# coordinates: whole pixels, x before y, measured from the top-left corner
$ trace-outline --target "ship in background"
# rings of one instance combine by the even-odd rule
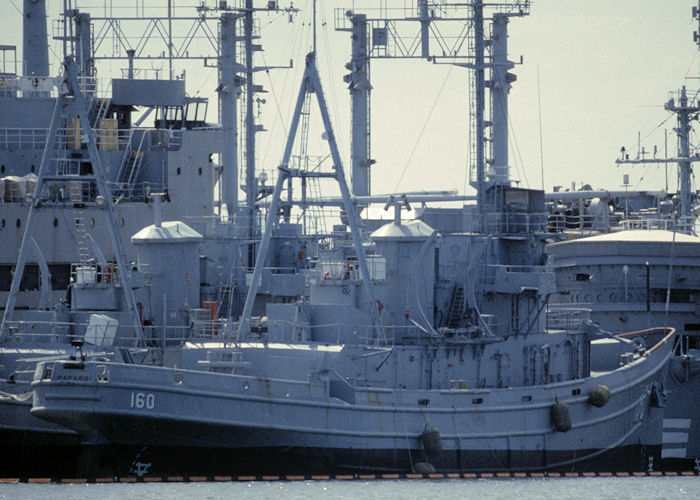
[[[134,308],[142,326],[161,327],[173,335],[195,323],[210,331],[221,316],[238,315],[246,289],[246,279],[260,228],[255,224],[255,204],[267,188],[254,177],[238,186],[238,126],[241,118],[247,145],[254,152],[257,127],[252,104],[238,114],[237,103],[253,103],[256,93],[265,90],[253,81],[254,53],[260,51],[253,17],[257,12],[288,13],[269,1],[260,9],[244,9],[251,1],[229,8],[224,1],[200,6],[189,15],[174,15],[172,2],[164,18],[149,10],[120,18],[95,8],[80,11],[76,2],[64,1],[60,17],[53,26],[54,38],[62,43],[64,56],[71,55],[87,114],[79,119],[60,99],[62,76],[49,75],[46,2],[25,0],[23,7],[23,61],[17,62],[15,46],[2,46],[4,64],[0,94],[0,167],[2,176],[0,206],[0,299],[4,320],[33,325],[22,332],[8,326],[1,335],[2,433],[8,463],[20,469],[50,449],[62,455],[77,443],[72,432],[29,417],[28,388],[37,359],[65,355],[73,335],[59,324],[80,324],[85,328],[93,310],[118,317],[122,308],[130,319]],[[198,289],[181,308],[171,307],[163,293],[130,305],[113,287],[127,282],[127,270],[137,258],[130,238],[157,216],[165,220],[186,220],[200,240],[202,256],[191,275]],[[192,55],[169,42],[170,51],[153,57],[147,52],[152,47],[128,30],[129,22],[168,28],[167,40],[184,24],[196,26],[208,43],[203,54]],[[209,100],[188,95],[184,73],[176,75],[172,63],[182,60],[213,60],[212,72],[217,75],[219,123],[206,122]],[[98,68],[115,59],[126,65],[120,78],[98,78]],[[71,292],[83,284],[103,294],[97,301],[85,301]],[[115,345],[130,346],[158,342],[132,334],[116,340]],[[168,74],[144,70],[138,64],[154,60],[168,63]],[[115,52],[100,55],[97,47],[106,40],[118,40]],[[97,162],[101,164],[110,195],[99,192]],[[34,196],[42,161],[46,166],[45,186]],[[246,157],[248,175],[254,176],[254,153]],[[113,201],[113,221],[105,212],[106,197]],[[239,189],[249,189],[248,198],[238,205]],[[90,136],[94,141],[98,156],[90,155]],[[13,282],[16,267],[23,279]],[[30,238],[22,238],[30,224]],[[115,248],[115,234],[122,251]]]
[[[75,54],[81,83],[88,103],[90,126],[96,133],[101,157],[108,170],[108,180],[116,200],[119,225],[124,235],[134,234],[146,220],[151,220],[150,193],[168,193],[162,210],[167,218],[192,217],[192,225],[203,228],[212,223],[216,212],[214,189],[219,166],[212,161],[222,153],[222,125],[205,123],[208,99],[188,97],[185,79],[167,78],[145,79],[133,63],[141,58],[134,50],[128,50],[129,68],[121,78],[99,80],[94,45],[95,23],[106,24],[105,18],[97,20],[64,2],[64,10],[56,37],[61,40],[66,54]],[[53,75],[49,75],[48,48],[45,2],[24,1],[23,60],[17,65],[15,47],[5,45],[2,94],[0,98],[0,157],[3,193],[0,205],[3,244],[0,250],[0,298],[6,303],[19,248],[56,98]],[[37,219],[35,256],[28,267],[17,301],[18,307],[48,307],[64,297],[70,280],[71,264],[92,258],[92,247],[109,248],[104,219],[89,203],[95,192],[94,183],[66,180],[62,186],[56,186],[53,201],[56,206],[43,211]],[[65,138],[64,170],[79,174],[91,169],[82,157],[86,147],[78,121],[66,125],[60,132]],[[67,211],[60,204],[86,205],[78,214]],[[219,271],[226,273],[226,263],[219,262]],[[115,255],[108,253],[103,257],[113,263]],[[230,231],[222,236],[236,236]]]
[[[641,146],[636,158],[631,158],[623,146],[617,165],[677,165],[679,191],[675,196],[658,204],[658,210],[635,210],[638,200],[636,196],[625,200],[624,213],[615,231],[552,244],[547,248],[556,272],[558,293],[552,300],[552,307],[561,309],[582,308],[590,311],[591,319],[607,330],[616,333],[647,328],[651,325],[675,327],[678,337],[667,387],[667,410],[663,421],[664,441],[661,457],[666,467],[697,468],[700,454],[700,406],[697,396],[700,392],[700,239],[697,235],[700,208],[697,191],[693,189],[693,165],[700,160],[696,145],[692,144],[693,126],[700,111],[699,90],[691,90],[684,85],[677,91],[671,92],[663,107],[676,118],[677,154],[669,158],[656,158],[657,146],[653,147],[653,157]],[[612,210],[596,200],[589,203],[590,211],[588,222],[594,234],[597,222],[610,220]],[[700,2],[692,11],[694,20],[700,23]],[[700,48],[700,37],[697,30],[693,38]]]

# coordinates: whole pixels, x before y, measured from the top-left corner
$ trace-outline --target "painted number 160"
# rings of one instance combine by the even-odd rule
[[[155,403],[155,395],[152,393],[135,392],[131,392],[130,401],[130,407],[137,409],[154,409]]]

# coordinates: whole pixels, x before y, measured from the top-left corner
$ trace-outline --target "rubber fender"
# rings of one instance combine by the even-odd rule
[[[607,386],[603,385],[599,385],[589,393],[589,403],[596,407],[603,407],[610,399],[611,395],[611,391]]]
[[[426,453],[429,457],[434,457],[440,455],[443,449],[443,445],[439,431],[436,428],[427,426],[424,430],[421,435],[421,439]]]
[[[435,467],[431,464],[426,462],[418,462],[414,464],[414,472],[420,474],[431,474],[436,472],[436,471]]]
[[[557,432],[566,432],[571,429],[572,423],[569,409],[567,405],[562,403],[555,403],[550,408],[550,414],[552,423]]]

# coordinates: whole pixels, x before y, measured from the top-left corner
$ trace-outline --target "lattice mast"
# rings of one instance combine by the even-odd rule
[[[369,142],[370,118],[370,93],[369,64],[371,59],[422,58],[437,64],[453,64],[473,70],[469,93],[470,101],[470,183],[477,191],[478,205],[482,211],[485,205],[483,195],[488,187],[495,184],[509,185],[508,160],[508,91],[516,76],[508,72],[514,65],[507,59],[507,25],[510,17],[521,17],[529,14],[530,0],[454,2],[418,0],[413,8],[380,8],[377,15],[356,13],[346,9],[336,9],[336,30],[352,32],[352,60],[347,66],[352,72],[344,78],[349,84],[352,101],[352,182],[354,195],[370,192],[370,168],[374,161],[370,159]],[[444,23],[459,27],[454,34],[446,34],[436,26]],[[490,91],[490,113],[487,119],[486,88]],[[418,32],[408,31],[403,27],[417,23]]]
[[[645,158],[645,151],[640,152],[637,158],[630,159],[624,146],[621,151],[621,157],[616,160],[616,164],[645,164],[676,163],[678,167],[679,189],[679,200],[677,229],[687,233],[694,232],[693,224],[695,219],[693,212],[692,175],[692,163],[700,161],[697,155],[691,155],[690,134],[692,130],[692,122],[697,120],[700,112],[700,100],[697,91],[690,96],[685,85],[679,90],[670,94],[669,100],[665,103],[664,108],[677,115],[677,126],[674,130],[678,139],[678,148],[676,157],[668,158]],[[697,7],[693,7],[692,14],[699,24],[699,30],[694,32],[693,38],[700,50],[700,0]]]

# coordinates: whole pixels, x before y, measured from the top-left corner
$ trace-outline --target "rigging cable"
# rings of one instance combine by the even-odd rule
[[[670,115],[666,118],[649,132],[642,138],[638,140],[640,143],[648,138],[657,130],[666,124],[667,121],[675,115],[669,114]],[[637,183],[634,189],[638,189],[641,183],[648,171],[652,164],[648,164],[645,168],[640,179]]]
[[[421,139],[437,105],[445,88],[453,67],[451,64],[441,86],[441,87],[421,130],[414,144],[411,152],[395,185],[394,192],[397,192],[400,184],[413,157],[416,151]]]
[[[542,129],[542,116],[541,103],[540,80],[540,71],[538,65],[537,70],[537,79],[538,101],[538,109],[539,131],[540,160],[541,176],[541,188],[544,192],[545,189],[544,172],[543,138]]]
[[[524,164],[517,140],[516,138],[515,129],[509,113],[508,112],[507,118],[509,127],[512,132],[508,134],[509,143],[512,143],[520,166],[518,166],[518,163],[514,162],[518,175],[522,175],[526,187],[529,187],[529,181],[527,177]]]
[[[292,71],[286,71],[282,83],[282,88],[279,92],[275,90],[275,86],[269,70],[264,71],[268,79],[278,118],[283,130],[285,139],[288,135],[288,131],[286,122],[281,110],[280,104],[280,100],[283,99],[287,91],[290,78],[289,76]],[[305,42],[302,36],[294,36],[292,46],[290,51],[292,55],[292,59],[301,52]],[[267,140],[265,149],[263,153],[261,165],[265,165],[273,140]],[[264,51],[259,51],[264,64],[267,68],[268,65],[264,55]],[[271,132],[271,136],[277,123],[275,119]],[[301,23],[302,27],[306,22],[302,18]],[[297,60],[304,60],[303,54]],[[294,97],[289,98],[293,101]],[[295,33],[299,31],[295,30]]]
[[[323,33],[323,39],[326,50],[327,65],[330,85],[330,92],[333,105],[331,109],[338,110],[340,109],[338,102],[335,85],[332,83],[336,81],[332,68],[334,67],[331,57],[332,52],[330,44],[325,9],[321,9],[321,25]],[[343,135],[342,120],[336,120],[336,123],[334,127],[336,131],[336,145],[339,151],[341,158],[346,158],[343,146],[343,141],[338,140]]]

